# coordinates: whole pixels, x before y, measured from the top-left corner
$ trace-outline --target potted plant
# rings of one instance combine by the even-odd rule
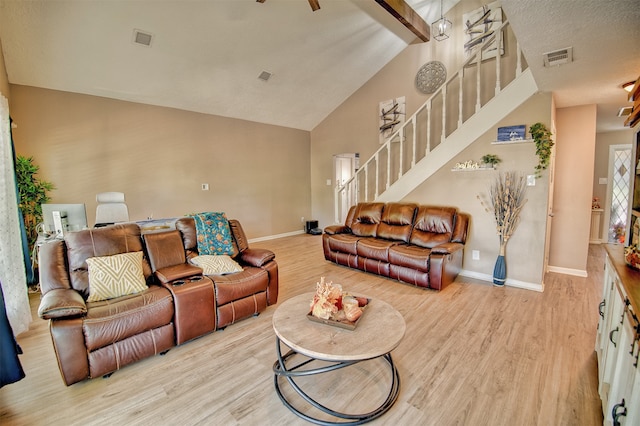
[[[16,159],[16,174],[19,197],[19,204],[24,220],[30,252],[32,252],[38,236],[37,229],[37,225],[43,221],[41,204],[50,201],[47,192],[56,189],[52,183],[40,179],[35,176],[39,170],[39,166],[35,164],[33,157],[26,157],[18,155]]]
[[[481,159],[482,163],[487,165],[491,168],[493,168],[502,161],[497,155],[491,154],[485,154]]]
[[[530,126],[530,133],[536,145],[536,154],[539,158],[539,162],[535,169],[536,170],[535,174],[536,178],[541,177],[543,171],[548,168],[550,160],[552,148],[555,144],[551,138],[552,134],[543,123],[538,122]]]

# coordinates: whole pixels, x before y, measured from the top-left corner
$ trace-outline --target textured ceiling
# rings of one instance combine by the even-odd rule
[[[305,0],[268,0],[263,4],[250,0],[43,1],[0,0],[0,36],[10,83],[81,93],[188,110],[307,130],[312,129],[412,41],[416,37],[372,0],[320,0],[321,10],[313,13]],[[503,0],[503,7],[513,26],[541,90],[554,92],[558,107],[598,103],[599,130],[621,129],[623,120],[614,116],[619,107],[628,105],[619,85],[640,75],[639,11],[638,0]],[[575,61],[570,64],[552,68],[542,68],[542,53],[573,45]],[[439,17],[439,2],[432,0],[407,0],[428,23]],[[132,43],[134,28],[153,34],[152,47],[145,47]],[[274,74],[267,83],[257,78],[263,69]],[[445,11],[459,0],[445,0]]]
[[[598,104],[598,132],[623,129],[624,118],[615,116],[621,107],[630,105],[621,85],[640,76],[640,0],[617,0],[613,1],[591,0],[502,0],[503,7],[526,56],[536,82],[541,90],[553,92],[557,107],[564,107],[589,104]],[[544,68],[542,58],[545,53],[573,46],[573,63]]]

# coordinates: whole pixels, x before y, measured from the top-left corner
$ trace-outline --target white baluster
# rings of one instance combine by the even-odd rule
[[[444,83],[441,88],[442,94],[442,130],[440,143],[444,142],[444,141],[446,137],[446,119],[447,91],[447,87],[446,83]]]
[[[412,140],[412,156],[411,167],[415,166],[416,162],[417,154],[417,132],[418,134],[417,127],[417,113],[411,117],[412,129],[413,129]]]
[[[464,67],[458,72],[459,78],[459,113],[457,129],[461,127],[463,123],[463,89],[464,71]]]
[[[386,173],[386,177],[385,190],[389,188],[390,187],[391,177],[391,158],[392,154],[391,145],[391,139],[390,139],[387,145],[387,152]],[[378,195],[380,194],[376,194],[376,198]]]
[[[519,43],[520,42],[516,42],[516,55],[517,59],[516,70],[516,77],[520,75],[522,72],[522,56],[521,47]]]
[[[496,53],[496,79],[495,94],[496,96],[500,93],[501,89],[501,56],[502,34],[502,28],[495,33]]]
[[[426,144],[425,157],[430,153],[431,149],[431,110],[432,104],[431,99],[430,99],[427,104],[427,139]]]
[[[476,104],[475,113],[479,112],[481,108],[481,69],[482,49],[482,45],[476,53],[477,61],[477,79],[476,86],[477,84],[476,91]]]

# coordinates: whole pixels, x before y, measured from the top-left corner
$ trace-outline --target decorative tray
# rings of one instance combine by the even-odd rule
[[[371,300],[372,299],[361,297],[356,297],[359,299],[365,299],[366,303],[359,307],[362,309],[362,313],[358,319],[354,321],[350,321],[346,319],[336,320],[330,318],[326,319],[320,318],[312,315],[311,311],[307,314],[307,318],[312,321],[345,329],[351,330],[355,330],[358,324],[364,315]]]

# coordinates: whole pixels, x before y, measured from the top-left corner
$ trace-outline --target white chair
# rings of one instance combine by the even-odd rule
[[[105,192],[97,194],[96,199],[98,203],[96,210],[96,214],[95,227],[103,226],[115,223],[124,222],[129,222],[129,217],[128,208],[125,202],[124,192]]]

